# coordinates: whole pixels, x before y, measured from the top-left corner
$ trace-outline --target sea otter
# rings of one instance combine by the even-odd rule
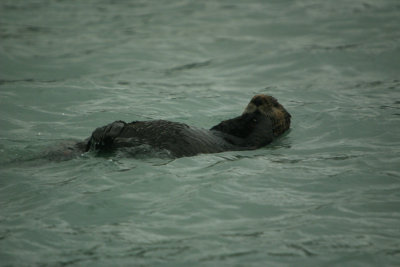
[[[102,127],[95,129],[91,136],[83,142],[78,143],[76,147],[85,152],[90,151],[109,151],[121,148],[137,147],[143,145],[147,145],[155,149],[168,151],[172,157],[177,157],[192,156],[203,153],[214,153],[226,151],[241,150],[252,150],[265,146],[289,129],[291,116],[286,110],[274,97],[260,94],[253,97],[245,109],[242,115],[232,119],[226,120],[214,126],[210,130],[197,128],[181,123],[162,120],[146,121],[135,121],[128,123],[121,121],[117,121]]]

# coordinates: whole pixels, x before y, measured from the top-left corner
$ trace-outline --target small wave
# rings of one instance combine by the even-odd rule
[[[182,65],[175,67],[172,68],[166,71],[167,74],[171,74],[175,72],[190,70],[199,68],[206,67],[210,65],[212,61],[211,60],[207,60],[207,61],[200,62],[196,62]]]

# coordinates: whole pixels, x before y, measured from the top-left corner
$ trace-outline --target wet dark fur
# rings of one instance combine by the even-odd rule
[[[136,147],[144,144],[157,149],[169,151],[173,157],[191,156],[202,153],[214,153],[232,150],[246,150],[257,149],[270,143],[277,137],[289,129],[291,116],[275,98],[265,95],[257,95],[252,98],[242,115],[235,118],[223,121],[209,130],[192,127],[182,123],[161,120],[149,121],[136,121],[129,123],[121,121],[117,121],[102,127],[97,128],[87,140],[78,144],[80,150],[87,151],[91,150],[98,151],[108,151],[120,148],[131,147]]]

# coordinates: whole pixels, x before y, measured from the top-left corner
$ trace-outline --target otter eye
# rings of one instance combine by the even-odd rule
[[[252,101],[254,105],[255,104],[257,106],[263,105],[261,104],[263,103],[261,98],[257,98]]]

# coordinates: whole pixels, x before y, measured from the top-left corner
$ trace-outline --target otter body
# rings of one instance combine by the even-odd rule
[[[250,150],[262,147],[270,143],[277,137],[289,129],[291,115],[279,104],[275,98],[265,95],[256,95],[252,99],[241,116],[228,120],[223,121],[209,130],[192,127],[182,123],[161,120],[149,121],[136,121],[129,123],[122,121],[117,121],[102,127],[97,128],[88,139],[83,142],[78,143],[76,147],[84,151],[107,151],[129,147],[137,147],[143,145],[148,145],[156,149],[167,150],[175,157],[191,156],[202,153],[215,153],[234,150]]]

